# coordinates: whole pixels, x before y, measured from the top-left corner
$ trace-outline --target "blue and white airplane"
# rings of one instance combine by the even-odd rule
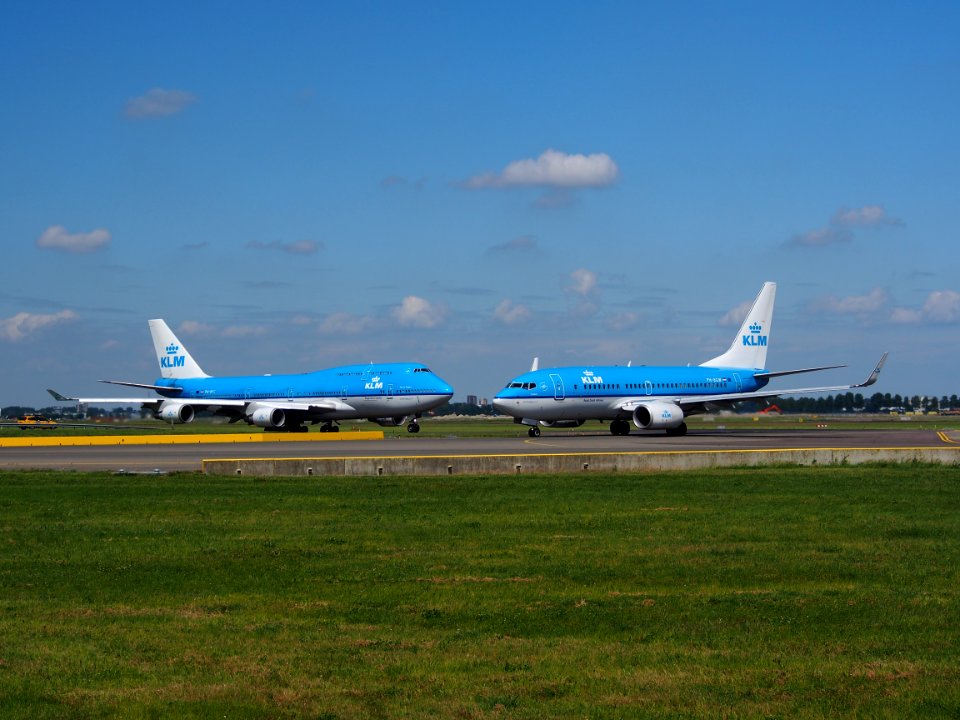
[[[609,421],[612,435],[629,435],[631,421],[640,430],[665,430],[668,435],[685,435],[687,430],[684,417],[730,407],[737,402],[747,400],[767,400],[777,395],[842,391],[874,385],[887,357],[886,352],[865,382],[853,385],[776,390],[762,390],[772,378],[789,375],[845,367],[840,365],[771,372],[765,369],[776,289],[776,283],[767,282],[763,286],[729,349],[721,355],[696,366],[581,366],[540,369],[536,358],[530,371],[511,380],[492,402],[496,409],[515,418],[514,422],[531,426],[528,432],[531,437],[540,437],[540,427],[577,427],[592,419]]]
[[[399,426],[406,423],[409,433],[419,432],[418,418],[425,412],[448,402],[454,393],[453,388],[424,365],[415,363],[388,363],[344,366],[303,374],[211,377],[204,372],[162,319],[153,319],[148,322],[162,376],[152,384],[106,380],[102,382],[155,391],[160,398],[70,398],[48,389],[56,400],[80,403],[137,403],[153,411],[154,416],[171,423],[190,423],[199,411],[229,417],[231,422],[242,421],[268,430],[281,431],[305,431],[304,423],[322,424],[320,430],[326,432],[339,430],[337,423],[343,420],[366,419],[383,426]]]

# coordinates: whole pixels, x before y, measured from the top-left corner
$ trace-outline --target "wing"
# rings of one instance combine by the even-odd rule
[[[802,388],[708,395],[696,395],[677,397],[662,396],[630,398],[617,405],[618,409],[631,413],[638,406],[655,399],[669,401],[677,405],[688,414],[692,412],[703,412],[728,407],[737,402],[748,400],[759,400],[792,394],[806,394],[843,391],[871,386],[876,382],[886,360],[888,353],[885,352],[874,369],[863,383],[846,385]]]
[[[321,415],[338,411],[354,411],[353,407],[339,400],[327,399],[308,402],[301,402],[278,400],[220,399],[186,398],[166,398],[162,397],[152,398],[137,397],[133,398],[107,397],[67,397],[52,389],[47,390],[57,401],[85,404],[109,403],[118,404],[137,404],[150,407],[156,407],[166,401],[179,402],[192,405],[195,409],[216,412],[222,409],[228,414],[236,414],[247,411],[250,405],[252,409],[275,408],[290,412],[300,413],[308,415]],[[126,383],[115,383],[138,387],[168,390],[180,390],[177,388],[172,388]]]
[[[212,399],[196,399],[182,400],[175,398],[155,397],[151,398],[139,397],[69,397],[49,388],[48,392],[56,401],[83,404],[109,404],[138,405],[156,410],[163,402],[182,402],[202,410],[217,412],[220,408],[229,409],[243,409],[252,401],[246,400]],[[165,390],[180,390],[175,388],[161,388]],[[144,385],[134,385],[138,387],[151,387]]]

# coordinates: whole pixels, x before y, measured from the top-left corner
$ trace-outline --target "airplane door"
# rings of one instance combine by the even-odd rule
[[[394,388],[393,384],[387,384],[387,399],[392,399],[394,394]]]
[[[736,392],[742,392],[742,387],[740,375],[735,373],[733,376],[735,384]]]
[[[563,381],[561,376],[557,374],[550,374],[550,377],[554,385],[555,393],[555,400],[563,400],[565,397]]]
[[[348,393],[347,388],[346,386],[342,386],[341,389],[341,396],[342,398],[346,398]]]
[[[644,382],[644,386],[645,394],[649,396],[653,394],[653,387],[651,381],[648,380]]]

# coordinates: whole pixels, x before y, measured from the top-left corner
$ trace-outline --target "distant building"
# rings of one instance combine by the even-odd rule
[[[479,404],[478,401],[478,396],[474,395],[467,395],[467,401],[466,399],[467,404],[473,405],[476,406]]]

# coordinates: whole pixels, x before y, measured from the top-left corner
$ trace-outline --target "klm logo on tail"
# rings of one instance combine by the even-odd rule
[[[754,323],[749,326],[750,334],[748,335],[742,335],[742,345],[750,347],[766,347],[767,345],[768,336],[761,334],[762,330],[762,327],[760,323]]]
[[[166,346],[166,355],[160,359],[160,364],[161,368],[170,368],[185,367],[185,356],[179,355],[178,354],[180,348],[176,343],[171,343]]]

